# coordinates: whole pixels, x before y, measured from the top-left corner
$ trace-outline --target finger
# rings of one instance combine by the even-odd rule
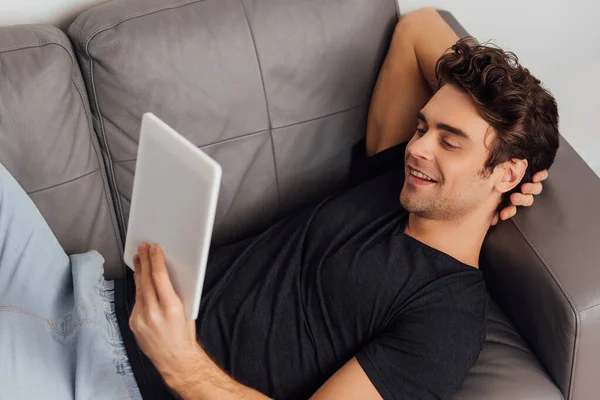
[[[540,182],[547,179],[548,177],[548,171],[546,170],[542,170],[533,175],[532,180],[534,182]]]
[[[512,218],[517,212],[517,207],[514,205],[510,205],[506,207],[500,212],[500,219],[505,220]]]
[[[511,204],[515,206],[519,206],[522,204],[523,200],[523,195],[519,193],[512,193],[514,194],[510,195],[510,200]]]
[[[514,193],[510,196],[510,198],[512,205],[519,206],[530,206],[532,205],[534,200],[533,195],[528,194]]]
[[[534,182],[538,182],[545,181],[547,178],[548,180],[548,170],[546,169],[542,171],[540,171],[538,172],[533,175],[532,179]]]
[[[143,292],[142,297],[144,301],[144,304],[152,307],[158,303],[156,292],[154,286],[151,275],[151,265],[149,255],[149,247],[148,243],[143,242],[138,248],[140,259],[141,272],[140,281],[140,286],[139,290]]]
[[[152,278],[157,294],[159,302],[167,304],[168,303],[179,300],[171,282],[168,272],[163,252],[159,245],[152,245],[150,248],[150,258],[152,266]]]
[[[531,194],[513,193],[510,198],[512,205],[518,206],[522,206],[527,207],[532,205],[534,201],[534,197]]]
[[[541,182],[536,182],[538,183],[526,183],[521,186],[521,192],[524,194],[528,194],[537,195],[541,193],[543,189],[543,186]]]
[[[522,195],[523,199],[521,203],[522,206],[527,207],[531,206],[534,202],[534,196],[532,195]]]

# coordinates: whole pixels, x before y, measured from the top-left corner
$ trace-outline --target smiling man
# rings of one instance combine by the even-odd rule
[[[136,260],[137,301],[130,323],[139,344],[170,387],[185,399],[244,398],[379,399],[446,399],[456,392],[476,359],[484,341],[487,296],[479,265],[479,253],[489,227],[498,221],[497,210],[505,220],[516,212],[508,203],[532,205],[532,195],[541,192],[540,180],[544,179],[558,149],[558,114],[555,100],[510,52],[457,37],[434,10],[424,10],[405,16],[398,25],[371,102],[366,139],[356,145],[352,168],[353,187],[283,220],[255,238],[211,252],[197,329],[183,317],[181,305],[169,284],[160,248],[143,245]]]
[[[356,145],[351,173],[354,186],[283,219],[256,237],[211,251],[198,321],[185,320],[182,304],[173,289],[160,247],[143,244],[135,258],[135,285],[127,295],[136,301],[127,326],[116,327],[116,309],[128,313],[128,304],[114,304],[113,283],[102,280],[102,258],[96,251],[68,258],[35,206],[7,171],[0,165],[0,355],[0,385],[6,398],[164,399],[176,392],[182,399],[261,399],[267,397],[329,399],[446,399],[456,392],[478,356],[485,337],[487,296],[478,258],[487,230],[499,220],[513,216],[517,205],[531,205],[558,149],[558,113],[554,99],[509,52],[457,38],[434,10],[424,10],[404,16],[397,27],[372,98],[365,141]],[[148,360],[138,351],[131,332]]]

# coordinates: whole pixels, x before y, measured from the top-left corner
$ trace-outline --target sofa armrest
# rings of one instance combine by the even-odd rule
[[[543,191],[531,208],[520,209],[517,216],[491,230],[484,244],[482,269],[491,294],[516,325],[567,399],[595,398],[597,389],[597,372],[600,362],[600,180],[568,143],[561,137],[560,148]]]

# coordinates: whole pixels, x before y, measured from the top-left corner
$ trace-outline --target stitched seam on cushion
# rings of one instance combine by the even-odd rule
[[[113,128],[115,133],[120,135],[120,136],[125,138],[130,142],[137,146],[138,144],[135,139],[130,136],[120,128],[113,122],[107,117],[103,117],[104,122],[108,125]],[[139,128],[138,131],[139,133]]]
[[[97,146],[95,144],[93,136],[95,133],[88,111],[85,106],[84,96],[87,96],[87,91],[80,87],[76,80],[75,71],[79,70],[79,65],[73,53],[68,50],[61,42],[59,45],[68,53],[72,61],[73,71],[71,75],[71,79],[77,90],[80,96],[87,122],[88,122],[88,129],[90,137],[90,140],[98,161],[99,167],[96,171],[99,169],[101,170],[104,163],[104,159],[98,152]],[[115,236],[118,251],[120,256],[124,255],[122,245],[119,239],[120,235],[117,226],[116,228],[112,219],[112,212],[111,215],[110,220]],[[110,212],[111,199],[107,197],[106,191],[110,190],[101,171],[103,186],[103,194]],[[92,173],[90,173],[78,178],[81,178]],[[68,181],[63,183],[69,183]]]
[[[540,253],[529,237],[513,218],[511,220],[513,224],[521,234],[554,280],[563,294],[565,296],[574,312],[576,322],[575,333],[574,353],[572,359],[572,370],[569,379],[569,386],[567,393],[568,398],[571,398],[573,389],[573,382],[576,370],[577,364],[576,364],[579,347],[580,337],[580,326],[581,322],[579,313],[571,297],[564,288],[562,283],[550,265]]]
[[[268,100],[266,92],[266,88],[260,60],[255,40],[253,31],[248,17],[247,12],[242,0],[240,0],[240,4],[244,13],[245,18],[248,25],[248,28],[254,49],[263,91],[268,121],[268,131],[270,136],[273,161],[275,178],[277,190],[278,201],[278,205],[281,205],[281,193],[278,174],[277,162],[275,153],[273,133],[273,129],[272,125]]]
[[[127,196],[123,193],[122,192],[119,188],[117,188],[117,192],[119,196],[123,197],[125,200],[131,204],[131,199],[130,197],[132,196]]]
[[[132,162],[137,161],[137,158],[133,158],[135,159],[131,159],[123,160],[113,161],[114,164],[124,163],[128,162]]]
[[[51,189],[67,184],[71,183],[78,180],[86,177],[95,173],[99,171],[100,168],[97,168],[97,169],[79,176],[60,183],[49,186],[41,189],[37,189],[28,193],[28,195],[32,195],[35,194]]]
[[[123,199],[125,201],[129,203],[130,205],[131,203],[131,201],[125,196],[119,192],[119,194]]]
[[[109,212],[110,217],[109,218],[115,237],[117,248],[120,258],[122,258],[123,252],[123,248],[121,242],[121,236],[117,226],[114,223],[113,219],[118,217],[111,212],[112,199],[110,199],[107,193],[110,189],[102,168],[105,164],[104,159],[98,151],[99,151],[94,140],[96,134],[89,114],[89,110],[85,107],[84,97],[87,98],[87,91],[79,86],[75,75],[79,68],[79,64],[74,55],[66,47],[62,46],[70,56],[72,61],[73,69],[71,76],[71,79],[79,94],[83,106],[88,128],[89,137],[97,159],[101,172],[101,176],[103,188],[103,193]],[[123,267],[121,264],[121,272],[124,272]]]
[[[119,236],[121,242],[124,242],[124,220],[122,206],[119,197],[113,192],[117,190],[117,185],[112,164],[112,157],[106,136],[102,114],[101,114],[96,91],[93,69],[94,64],[86,43],[85,53],[88,58],[90,63],[90,84],[92,88],[92,94],[94,98],[94,106],[97,112],[99,123],[100,124],[101,138],[106,149],[106,151],[102,154],[106,154],[107,162],[105,162],[108,177],[111,183],[111,196],[114,203],[118,226],[120,235]]]
[[[311,122],[344,113],[350,111],[363,107],[369,104],[368,101],[367,103],[363,103],[340,111],[332,112],[332,113],[317,117],[302,121],[274,128],[274,130],[278,130],[306,123]]]
[[[110,188],[104,174],[106,173],[103,167],[105,163],[103,158],[98,149],[95,139],[97,140],[96,135],[91,118],[90,111],[85,107],[86,103],[84,98],[87,98],[87,90],[79,86],[76,75],[76,71],[79,71],[79,64],[74,54],[63,45],[60,46],[71,56],[73,70],[71,76],[72,83],[74,84],[80,96],[81,103],[82,103],[88,126],[89,137],[96,156],[101,174],[103,189],[103,195],[108,207],[110,221],[115,237],[118,252],[121,259],[123,255],[123,248],[120,240],[121,236],[117,226],[114,224],[117,217],[111,210],[112,199],[108,195],[107,191],[110,192]],[[121,265],[121,272],[123,272],[123,265]]]
[[[600,303],[596,303],[596,304],[591,305],[583,309],[579,310],[580,313],[584,313],[582,312],[587,311],[596,307],[600,306]]]
[[[37,42],[33,42],[28,44],[21,44],[0,48],[0,52],[6,52],[28,48],[35,47],[40,47],[44,46],[48,44],[55,44],[61,46],[68,53],[72,60],[75,58],[73,53],[66,47],[69,45],[62,40],[60,35],[55,34],[39,29],[39,27],[35,25],[30,25],[26,28],[31,31],[34,31],[42,35],[51,35],[54,37],[51,39],[39,39]]]
[[[114,215],[111,209],[112,200],[108,195],[110,188],[108,184],[107,178],[105,175],[106,172],[103,168],[105,164],[104,159],[100,153],[97,144],[93,139],[97,139],[96,134],[89,114],[90,110],[85,107],[84,95],[87,99],[87,91],[80,87],[76,80],[76,77],[72,75],[72,81],[77,89],[84,107],[84,111],[88,125],[88,129],[92,146],[96,155],[101,172],[101,176],[103,188],[103,195],[107,204],[110,217],[109,217],[115,238],[116,244],[121,260],[124,252],[120,239],[121,237],[118,227],[113,219],[117,220],[116,211]],[[76,68],[78,69],[79,67],[78,63],[73,59]],[[121,263],[121,273],[125,272]],[[74,68],[74,74],[77,69]]]
[[[0,48],[0,53],[8,52],[23,49],[35,47],[42,47],[49,44],[55,44],[60,46],[64,48],[63,44],[57,41],[53,40],[43,40],[43,39],[36,42],[34,42],[27,44],[21,44],[8,47]],[[70,54],[70,53],[66,48],[65,50]]]
[[[205,0],[187,0],[182,2],[169,5],[165,5],[141,12],[129,15],[111,23],[104,25],[89,35],[85,43],[85,55],[88,57],[90,65],[90,84],[92,88],[92,92],[101,130],[101,137],[106,148],[106,156],[109,161],[105,163],[112,186],[117,187],[117,183],[112,164],[112,157],[106,136],[104,124],[104,119],[100,110],[95,84],[95,80],[93,72],[94,66],[94,61],[89,50],[89,45],[93,38],[102,32],[118,25],[128,20],[164,10],[177,8]],[[117,220],[119,227],[121,241],[125,241],[125,229],[123,208],[119,196],[111,191],[117,215]],[[81,33],[84,33],[80,25],[74,24]]]
[[[265,130],[264,129],[262,130],[242,135],[232,138],[230,138],[203,145],[197,147],[201,148],[199,149],[204,149],[209,147],[227,143],[236,141],[240,139],[244,139],[250,137],[260,135],[260,134],[269,132],[269,129]]]
[[[205,149],[214,146],[227,143],[232,142],[265,133],[269,131],[264,129],[259,131],[241,135],[236,137],[230,138],[199,146],[196,146],[200,149]],[[128,159],[124,160],[113,161],[114,164],[130,162],[136,161],[138,159],[136,158],[132,159]]]
[[[89,43],[93,38],[95,36],[101,32],[112,28],[120,24],[129,20],[147,15],[165,10],[179,8],[191,4],[204,1],[206,0],[186,0],[181,2],[168,5],[159,6],[149,10],[142,11],[123,17],[116,21],[114,21],[98,28],[94,32],[90,33],[86,41],[86,48]],[[77,27],[81,29],[77,24]]]

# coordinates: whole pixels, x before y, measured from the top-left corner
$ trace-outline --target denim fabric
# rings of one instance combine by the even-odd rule
[[[4,167],[0,164],[0,399],[105,399],[116,400],[141,398],[127,358],[115,315],[113,283],[103,280],[103,257],[95,251],[71,256],[66,255],[35,205]]]

